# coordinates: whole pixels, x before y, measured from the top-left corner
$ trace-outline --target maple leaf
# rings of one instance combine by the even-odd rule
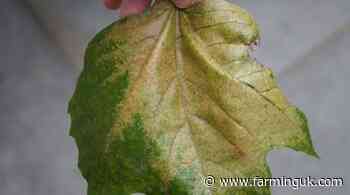
[[[218,183],[210,189],[203,184],[203,177],[211,175],[216,178],[225,177],[272,177],[265,159],[268,152],[277,148],[288,147],[317,157],[312,145],[305,116],[295,107],[290,105],[278,86],[271,70],[256,62],[250,55],[250,48],[259,38],[258,25],[246,11],[223,0],[206,0],[190,8],[178,9],[170,1],[160,0],[145,14],[125,18],[111,25],[101,32],[92,40],[87,49],[84,69],[79,79],[75,93],[70,103],[69,110],[72,119],[71,134],[75,139],[79,150],[79,167],[88,184],[88,195],[126,195],[138,192],[150,195],[210,195],[236,194],[241,195],[264,195],[271,194],[269,187],[241,187],[223,188]]]

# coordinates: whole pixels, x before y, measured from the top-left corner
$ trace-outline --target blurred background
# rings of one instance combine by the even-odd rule
[[[64,0],[54,1],[32,0],[1,0],[0,7],[0,178],[0,195],[85,195],[87,185],[77,168],[77,149],[73,140],[68,134],[69,118],[67,112],[67,104],[73,92],[77,78],[82,68],[82,56],[87,43],[98,31],[118,18],[116,11],[106,11],[100,0]],[[321,159],[318,160],[290,150],[271,151],[268,160],[274,177],[285,176],[344,177],[345,186],[338,188],[310,188],[299,190],[288,188],[273,188],[273,195],[350,195],[349,183],[350,177],[349,167],[350,163],[350,129],[348,123],[350,119],[349,87],[350,77],[350,0],[305,0],[301,1],[281,0],[233,0],[231,1],[250,11],[260,25],[262,36],[261,46],[255,53],[258,61],[272,68],[278,77],[281,86],[291,101],[305,112],[309,119],[313,141]]]

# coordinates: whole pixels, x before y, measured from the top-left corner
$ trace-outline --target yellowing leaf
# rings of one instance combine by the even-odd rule
[[[305,117],[298,109],[290,105],[278,87],[271,71],[250,57],[250,46],[259,39],[258,29],[254,20],[247,12],[236,6],[221,0],[205,0],[194,7],[182,10],[177,9],[169,0],[159,0],[146,14],[123,19],[111,25],[93,39],[86,52],[85,66],[78,83],[76,91],[70,103],[69,111],[72,117],[71,134],[76,140],[79,150],[79,166],[89,185],[88,195],[127,195],[138,192],[150,195],[220,195],[228,194],[249,195],[266,195],[271,193],[269,187],[260,188],[256,187],[221,187],[218,182],[210,189],[203,184],[203,177],[210,175],[217,177],[271,177],[265,158],[268,152],[275,148],[287,147],[316,156],[311,142]]]

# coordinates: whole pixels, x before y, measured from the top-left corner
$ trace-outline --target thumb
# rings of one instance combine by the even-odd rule
[[[125,16],[142,13],[147,7],[148,6],[150,5],[151,1],[152,0],[123,0],[120,7],[120,14],[121,16]]]

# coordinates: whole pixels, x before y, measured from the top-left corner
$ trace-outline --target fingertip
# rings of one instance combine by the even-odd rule
[[[123,1],[120,7],[120,15],[124,17],[125,16],[133,15],[141,13],[150,5],[151,0],[131,0],[127,1]]]
[[[118,9],[121,5],[122,0],[104,0],[104,3],[105,7],[109,9],[114,10]]]

